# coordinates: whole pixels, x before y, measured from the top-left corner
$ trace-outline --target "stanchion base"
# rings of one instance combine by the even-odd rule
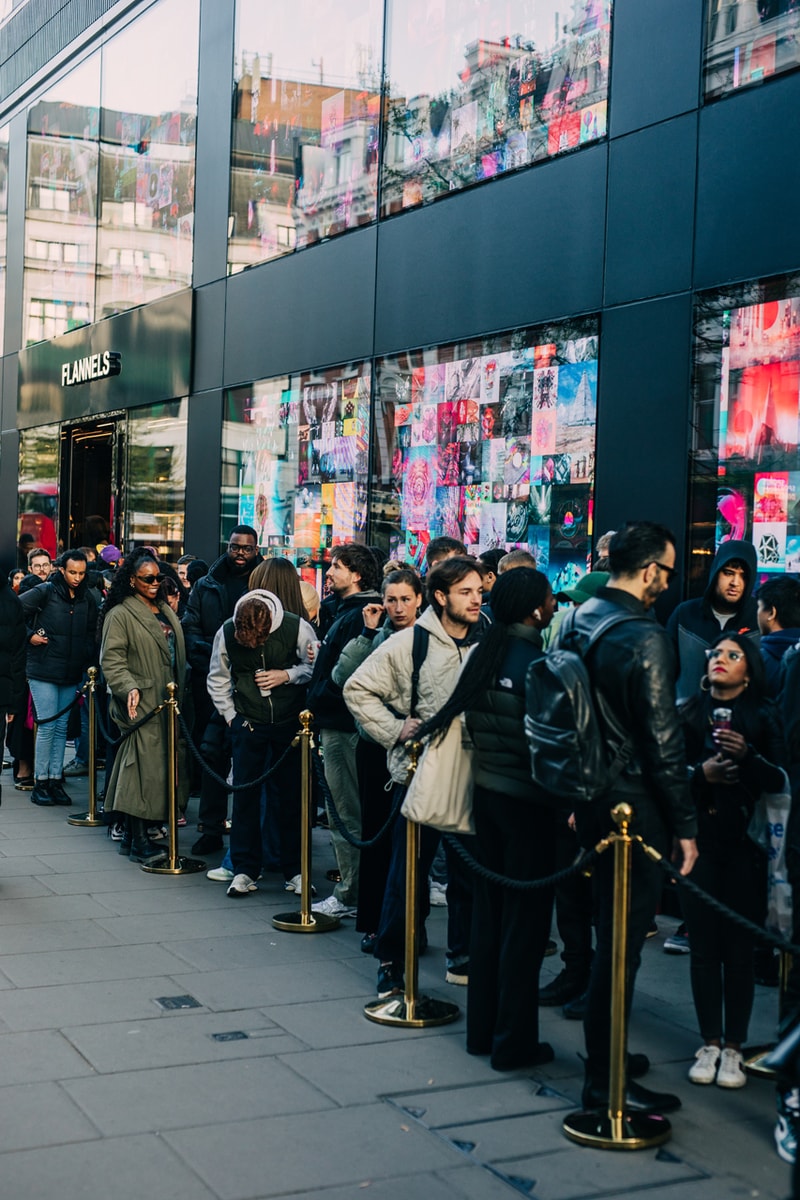
[[[612,1129],[612,1123],[606,1110],[586,1110],[571,1113],[562,1120],[562,1128],[566,1137],[579,1144],[597,1149],[624,1150],[641,1150],[660,1145],[668,1141],[671,1135],[670,1122],[662,1116],[654,1114],[624,1114],[621,1121],[621,1128],[617,1130]]]
[[[415,1003],[413,1018],[409,1018],[406,998],[403,994],[370,1002],[364,1009],[365,1016],[374,1023],[414,1028],[420,1028],[447,1024],[457,1019],[460,1014],[459,1006],[450,1002],[437,1000],[426,996],[418,997]]]
[[[286,932],[309,933],[319,933],[328,932],[341,927],[341,918],[325,914],[312,912],[305,921],[301,911],[278,914],[272,917],[272,927]]]
[[[764,1061],[775,1050],[775,1044],[749,1048],[743,1063],[744,1068],[747,1074],[759,1078],[773,1080],[777,1078],[777,1073],[773,1068],[764,1065]]]
[[[92,817],[90,813],[86,813],[76,814],[66,818],[66,822],[72,826],[87,827],[98,827],[103,825],[104,821],[102,817]]]
[[[141,870],[148,873],[171,875],[178,875],[195,873],[205,870],[208,865],[205,861],[177,855],[176,865],[172,867],[170,857],[166,854],[163,859],[157,859],[153,864],[141,864]]]

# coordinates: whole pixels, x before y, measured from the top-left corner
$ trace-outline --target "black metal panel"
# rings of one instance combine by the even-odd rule
[[[139,406],[186,395],[191,391],[192,291],[183,291],[148,305],[126,312],[21,351],[19,355],[19,409],[17,423],[19,428]],[[91,356],[102,356],[104,351],[118,352],[122,358],[120,374],[97,378],[75,386],[64,386],[64,367]]]
[[[186,516],[184,543],[187,551],[212,562],[217,558],[219,550],[220,493],[221,465],[220,455],[222,416],[222,393],[217,390],[190,397],[188,409],[187,447]]]
[[[695,262],[695,286],[702,288],[800,268],[800,237],[798,233],[796,196],[800,193],[800,156],[794,118],[800,104],[800,73],[770,82],[706,107],[700,116],[698,187]]]
[[[686,112],[697,107],[700,95],[704,8],[703,0],[614,0],[610,101],[610,134],[615,137]]]
[[[379,231],[379,267],[376,320],[376,352],[381,354],[412,346],[422,346],[596,309],[601,305],[607,152],[605,143],[523,171],[383,223]]]
[[[227,270],[227,220],[229,197],[229,177],[234,33],[234,4],[205,3],[201,7],[195,201],[194,286],[198,287],[210,281],[224,278]]]
[[[697,122],[696,114],[691,114],[612,142],[610,146],[605,294],[606,304],[617,304],[636,299],[685,290],[691,287]]]
[[[193,362],[193,388],[196,393],[221,386],[223,381],[223,357],[225,337],[225,319],[226,285],[224,279],[195,290]]]
[[[118,0],[30,0],[0,28],[0,103],[20,87],[90,27],[118,4]]]
[[[9,137],[8,214],[6,249],[6,308],[4,318],[4,352],[15,351],[21,347],[23,335],[23,308],[24,232],[27,186],[26,182],[27,118],[24,112],[17,115],[10,124]],[[4,415],[4,429],[14,424],[8,421]]]
[[[599,534],[633,519],[651,519],[671,527],[680,540],[678,561],[682,563],[687,501],[690,424],[690,392],[692,297],[689,293],[606,311],[602,317],[598,406],[597,479],[595,505],[595,530]]]
[[[372,349],[376,240],[376,230],[372,227],[353,231],[327,243],[248,270],[229,279],[227,289],[224,378],[226,386],[309,368],[368,358]]]
[[[0,439],[0,509],[6,516],[0,524],[0,569],[9,570],[16,564],[16,553],[19,461],[19,433],[15,430],[10,430],[3,433]]]
[[[5,356],[2,360],[2,428],[3,432],[17,428],[18,373],[18,357],[15,353]],[[0,471],[3,467],[2,459],[0,460]]]

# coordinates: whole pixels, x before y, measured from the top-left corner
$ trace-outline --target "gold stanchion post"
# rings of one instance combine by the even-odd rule
[[[339,927],[341,922],[339,917],[311,912],[311,806],[312,798],[311,775],[311,757],[314,745],[311,727],[313,716],[309,709],[300,713],[301,728],[292,745],[300,745],[301,767],[301,911],[282,913],[272,917],[272,925],[280,931],[304,933],[318,933],[330,931]]]
[[[171,682],[167,685],[168,697],[164,707],[167,711],[167,753],[169,848],[168,855],[149,864],[142,864],[141,870],[148,873],[176,875],[194,873],[204,870],[207,865],[205,861],[178,855],[178,816],[177,793],[178,755],[178,720],[177,683]]]
[[[420,845],[420,826],[409,819],[406,823],[405,918],[405,933],[404,994],[376,1000],[366,1005],[364,1011],[367,1018],[376,1023],[403,1027],[420,1028],[450,1023],[458,1017],[460,1011],[458,1005],[418,994],[418,943],[419,939],[418,868]],[[411,751],[410,779],[415,772],[422,746],[414,742]]]
[[[609,835],[608,842],[614,844],[614,874],[609,1099],[607,1111],[591,1110],[570,1113],[562,1122],[563,1131],[568,1138],[579,1144],[602,1149],[636,1150],[648,1148],[665,1143],[670,1138],[671,1126],[663,1116],[653,1114],[625,1113],[624,1102],[626,1086],[627,1020],[626,1004],[628,923],[630,900],[630,868],[633,840],[628,831],[633,812],[629,805],[623,803],[615,806],[611,813],[619,832]]]
[[[779,1073],[766,1063],[775,1048],[776,1043],[750,1048],[744,1060],[744,1067],[747,1073],[757,1078],[775,1080]],[[788,985],[788,979],[794,957],[787,951],[781,949],[779,960],[779,1022],[783,1016],[783,1012]]]
[[[90,667],[87,672],[88,680],[85,693],[88,699],[88,774],[89,808],[88,812],[67,817],[67,823],[74,826],[87,827],[97,827],[103,824],[102,818],[97,815],[96,799],[97,793],[96,736],[96,690],[98,671],[96,667]]]

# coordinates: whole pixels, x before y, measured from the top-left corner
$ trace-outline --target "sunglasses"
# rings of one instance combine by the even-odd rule
[[[669,566],[660,562],[657,560],[653,560],[652,565],[656,566],[661,570],[665,571],[667,574],[668,584],[672,581],[673,577],[677,574],[677,568]]]
[[[141,582],[149,585],[155,583],[162,583],[166,577],[163,573],[153,573],[155,574],[137,575],[134,577]]]
[[[714,661],[719,658],[724,656],[734,663],[737,663],[745,657],[743,652],[738,650],[724,650],[720,648],[705,649],[705,654],[708,661]]]

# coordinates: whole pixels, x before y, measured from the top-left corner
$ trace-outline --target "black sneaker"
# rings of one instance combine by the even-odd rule
[[[65,790],[62,781],[50,779],[49,784],[49,792],[52,798],[52,804],[59,806],[71,806],[73,802],[71,798]]]
[[[561,1006],[581,996],[586,991],[587,981],[585,977],[577,977],[564,969],[555,978],[539,990],[538,1002],[541,1007]]]
[[[212,854],[223,850],[224,844],[221,835],[209,833],[202,833],[200,837],[195,841],[191,848],[193,854],[206,855]]]
[[[38,806],[54,806],[54,801],[50,793],[50,780],[36,780],[30,795],[31,802]]]
[[[403,994],[405,989],[403,971],[399,966],[391,962],[380,964],[377,983],[378,999],[385,999],[391,996]]]

